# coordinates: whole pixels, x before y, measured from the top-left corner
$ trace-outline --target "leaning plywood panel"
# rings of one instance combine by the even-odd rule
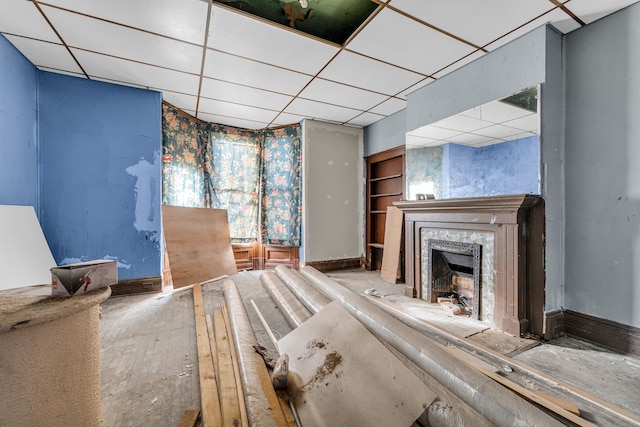
[[[396,283],[398,267],[400,255],[400,250],[402,235],[403,212],[398,208],[390,205],[387,209],[385,229],[384,245],[381,270],[381,278],[388,282]]]
[[[55,267],[56,263],[52,255],[32,206],[16,206],[0,205],[0,269],[2,273],[2,281],[0,281],[0,290],[43,284],[51,284],[50,268]]]
[[[163,205],[163,221],[165,240],[174,288],[181,287],[223,276],[236,274],[237,270],[231,245],[227,215],[227,210],[215,209],[183,207]]]

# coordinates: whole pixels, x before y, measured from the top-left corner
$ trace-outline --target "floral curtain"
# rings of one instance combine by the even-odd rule
[[[242,130],[221,125],[211,124],[209,135],[209,149],[211,153],[211,183],[213,188],[212,207],[223,209],[227,209],[232,240],[236,242],[247,242],[258,239],[258,215],[260,160],[260,149],[262,138],[261,132]]]
[[[198,121],[163,102],[163,203],[170,205],[227,209],[232,242],[246,242],[258,239],[260,233],[263,242],[276,245],[299,246],[301,221],[301,129],[300,125],[264,131],[245,130]]]
[[[301,172],[302,166],[301,155],[301,126],[294,126],[265,131],[262,153],[263,166],[262,175],[262,242],[272,244],[290,246],[300,246],[301,210]]]
[[[182,114],[177,110],[163,103],[162,107],[163,113],[162,125],[163,129],[163,204],[192,207],[210,207],[210,198],[208,180],[207,151],[208,139],[207,124],[196,121]]]

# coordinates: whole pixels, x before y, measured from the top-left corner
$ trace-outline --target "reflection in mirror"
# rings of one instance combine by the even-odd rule
[[[406,180],[407,200],[417,200],[417,194],[433,194],[437,198],[474,197],[523,193],[540,194],[539,110],[538,87],[532,87],[501,99],[471,109],[407,133],[406,138]]]

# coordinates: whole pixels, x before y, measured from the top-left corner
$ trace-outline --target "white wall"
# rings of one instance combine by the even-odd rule
[[[634,326],[640,327],[640,28],[640,3],[623,10],[574,32],[566,36],[566,120],[565,173],[566,181],[565,225],[566,253],[565,257],[566,285],[565,305],[568,309]]]
[[[305,119],[303,127],[304,134],[303,143],[303,242],[301,258],[306,262],[358,258],[364,255],[364,194],[363,161],[363,131],[359,129]]]

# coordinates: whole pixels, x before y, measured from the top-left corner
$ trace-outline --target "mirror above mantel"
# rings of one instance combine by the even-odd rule
[[[475,197],[525,193],[540,194],[540,155],[539,132],[540,125],[538,87],[534,86],[510,95],[411,131],[406,133],[406,200],[418,200],[431,193],[437,198]]]

